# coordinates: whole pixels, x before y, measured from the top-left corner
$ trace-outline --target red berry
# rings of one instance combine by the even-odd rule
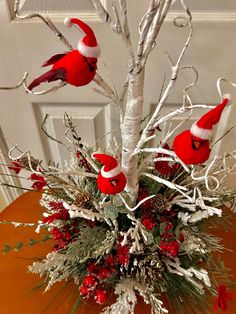
[[[104,290],[97,290],[95,293],[95,298],[94,296],[96,303],[100,304],[104,304],[106,301],[106,293],[108,293]]]
[[[102,280],[106,279],[107,278],[108,278],[110,272],[109,271],[107,268],[104,267],[100,269],[98,273],[98,278]]]
[[[149,230],[152,230],[156,225],[151,217],[143,217],[141,221],[145,228]]]
[[[178,256],[180,248],[180,246],[178,242],[176,241],[171,242],[167,243],[166,243],[163,241],[162,240],[160,247],[162,250],[164,254],[174,257]]]
[[[88,263],[87,269],[90,274],[97,274],[98,270],[98,266],[94,263],[92,261],[89,265]]]
[[[116,260],[115,256],[111,255],[108,255],[105,260],[106,264],[111,267],[115,266],[116,262]]]
[[[127,245],[122,246],[121,243],[118,243],[117,248],[117,256],[119,264],[123,265],[128,266],[130,257],[130,251],[129,253],[130,248],[129,245],[125,244]]]
[[[87,288],[91,288],[95,287],[96,283],[97,285],[97,280],[95,276],[90,275],[86,275],[84,278],[84,282],[83,283]]]
[[[90,292],[86,286],[84,285],[82,285],[79,290],[81,295],[84,297],[87,297],[88,296]]]

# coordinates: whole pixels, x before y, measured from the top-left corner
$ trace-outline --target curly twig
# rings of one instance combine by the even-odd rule
[[[152,116],[143,131],[140,139],[136,147],[135,152],[139,151],[145,142],[146,142],[150,139],[153,138],[153,134],[150,138],[150,132],[155,132],[156,122],[159,113],[164,104],[171,93],[172,92],[176,82],[179,73],[180,67],[180,63],[192,37],[193,30],[191,20],[191,15],[183,0],[181,1],[188,15],[188,20],[189,21],[184,24],[182,23],[177,26],[182,27],[186,25],[189,25],[190,29],[189,35],[183,48],[178,58],[176,63],[174,64],[169,55],[167,55],[169,61],[171,65],[172,71],[171,79],[170,80]],[[177,17],[174,22],[177,23]]]
[[[28,76],[28,74],[26,71],[24,75],[21,80],[22,81],[20,81],[14,86],[9,86],[3,87],[5,86],[1,87],[0,86],[0,90],[13,90],[18,88],[22,86],[25,82]]]
[[[14,9],[15,16],[19,19],[23,20],[24,19],[39,18],[55,33],[58,38],[70,51],[73,50],[73,47],[66,38],[56,27],[48,17],[44,17],[44,16],[38,13],[29,14],[25,15],[21,15],[19,11],[21,10],[19,9],[21,0],[15,0]]]

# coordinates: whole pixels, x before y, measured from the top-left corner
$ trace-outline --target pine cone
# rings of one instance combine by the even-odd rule
[[[141,254],[135,257],[133,261],[132,266],[130,270],[130,275],[135,278],[138,282],[144,282],[148,284],[149,283],[156,279],[158,279],[162,277],[162,273],[164,270],[163,264],[159,257],[157,252],[152,252],[154,253],[147,254],[145,255]]]
[[[158,194],[150,201],[152,201],[152,205],[156,207],[155,208],[159,211],[162,211],[167,209],[167,200],[165,196],[160,194]]]
[[[22,166],[24,168],[30,168],[29,164],[29,160],[28,156],[25,156],[21,157],[18,161],[21,167]],[[33,157],[31,156],[30,158],[31,166],[33,170],[37,170],[37,168],[39,164],[38,160],[37,160]]]
[[[73,204],[74,205],[78,206],[79,207],[87,208],[88,209],[92,207],[91,199],[91,195],[87,192],[83,190],[81,190],[77,195]]]

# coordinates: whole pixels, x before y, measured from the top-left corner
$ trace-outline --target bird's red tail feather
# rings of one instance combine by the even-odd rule
[[[66,74],[65,69],[61,68],[62,69],[50,70],[43,74],[34,80],[28,87],[29,90],[31,90],[37,86],[44,82],[52,82],[57,80],[60,79],[63,81],[65,80]]]

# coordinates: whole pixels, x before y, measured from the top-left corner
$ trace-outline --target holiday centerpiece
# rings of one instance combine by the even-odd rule
[[[52,249],[43,260],[34,262],[29,267],[29,271],[40,275],[46,283],[46,292],[57,282],[72,280],[78,293],[78,300],[91,300],[104,306],[102,313],[111,314],[125,314],[134,313],[138,295],[150,306],[153,314],[169,313],[163,302],[164,295],[176,313],[206,313],[208,298],[215,298],[215,307],[225,309],[231,296],[225,282],[231,283],[226,275],[221,276],[222,263],[214,261],[213,254],[224,250],[220,239],[210,233],[208,229],[210,225],[217,225],[221,220],[223,203],[234,201],[235,194],[223,184],[226,175],[234,172],[236,151],[225,152],[223,156],[210,156],[214,135],[213,126],[219,122],[223,112],[232,103],[230,94],[221,94],[221,79],[216,82],[221,100],[213,106],[202,104],[193,104],[187,90],[196,84],[196,80],[183,90],[183,102],[180,107],[166,114],[162,110],[175,86],[180,71],[190,67],[198,77],[195,67],[180,65],[192,36],[192,16],[184,0],[180,0],[186,16],[174,18],[175,27],[189,27],[189,35],[176,62],[168,55],[172,73],[167,86],[163,86],[159,101],[151,115],[142,120],[144,99],[143,90],[145,78],[145,68],[148,57],[155,45],[157,36],[174,1],[168,0],[151,0],[147,11],[140,23],[140,34],[137,54],[133,48],[128,24],[126,0],[121,0],[113,8],[113,18],[99,0],[91,0],[99,16],[123,41],[128,52],[128,74],[121,96],[103,80],[97,71],[100,49],[95,33],[88,24],[76,18],[65,18],[66,27],[76,26],[84,33],[75,50],[48,17],[38,14],[21,16],[19,8],[20,0],[15,1],[15,12],[18,19],[41,18],[65,45],[70,52],[54,55],[43,65],[53,67],[27,85],[27,72],[16,88],[23,85],[29,94],[44,94],[61,88],[68,84],[79,87],[94,81],[100,88],[97,92],[107,97],[116,105],[120,117],[121,145],[115,141],[104,150],[95,151],[83,142],[68,114],[64,116],[65,134],[71,158],[63,165],[46,165],[28,152],[18,153],[17,145],[9,151],[9,169],[18,174],[23,170],[28,172],[28,177],[32,182],[32,189],[42,192],[40,203],[45,210],[44,215],[36,227],[36,232],[47,229],[49,239],[55,241]],[[160,135],[163,124],[186,112],[190,115],[175,127],[170,129],[160,142]],[[179,128],[199,107],[206,111],[190,128],[180,133]],[[58,80],[59,84],[39,93],[32,90],[41,84],[46,84]],[[114,304],[107,304],[108,294],[115,294]],[[25,227],[33,224],[13,223]],[[50,140],[57,140],[45,132]],[[12,249],[7,246],[5,251]]]

